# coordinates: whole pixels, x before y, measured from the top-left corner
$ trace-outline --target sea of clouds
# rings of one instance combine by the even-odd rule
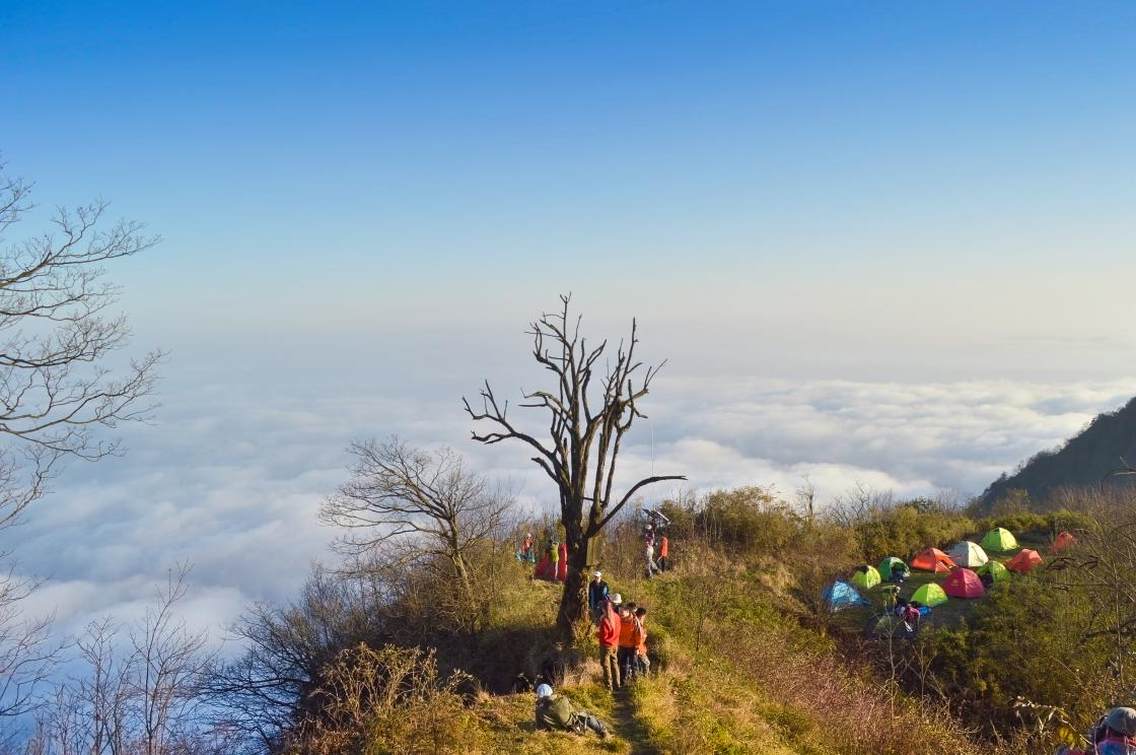
[[[95,464],[72,463],[47,497],[32,508],[21,526],[2,533],[23,574],[45,580],[24,608],[30,614],[54,612],[60,638],[79,631],[94,618],[109,615],[124,623],[141,616],[171,567],[192,563],[191,588],[180,612],[219,641],[225,629],[252,601],[286,601],[302,586],[312,562],[333,560],[329,544],[335,533],[317,521],[321,500],[345,479],[349,440],[395,434],[414,444],[450,444],[468,455],[476,467],[512,483],[521,506],[550,510],[556,494],[520,445],[479,446],[469,440],[470,422],[459,406],[462,391],[476,393],[477,381],[444,370],[428,378],[375,382],[345,369],[317,381],[299,371],[270,380],[257,370],[170,370],[161,388],[162,405],[153,422],[123,429],[127,454]],[[1059,382],[989,381],[918,383],[730,377],[662,377],[643,406],[650,418],[637,425],[622,455],[621,481],[653,473],[687,475],[686,487],[699,491],[743,484],[768,485],[789,496],[806,478],[815,486],[821,506],[857,484],[906,496],[951,492],[961,498],[979,492],[1002,471],[1078,432],[1096,413],[1117,408],[1136,392],[1136,381]],[[649,501],[677,492],[676,486],[662,485],[647,491]],[[517,396],[505,383],[500,393]]]

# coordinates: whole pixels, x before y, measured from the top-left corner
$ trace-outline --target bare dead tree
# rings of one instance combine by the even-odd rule
[[[213,729],[231,731],[247,744],[228,753],[276,752],[289,729],[309,713],[310,695],[320,684],[322,669],[342,650],[362,642],[375,643],[375,618],[364,593],[361,579],[345,579],[317,566],[297,601],[285,606],[254,605],[230,628],[234,638],[246,650],[231,662],[215,662],[206,679],[205,693],[214,711]]]
[[[35,587],[36,583],[18,577],[10,563],[6,573],[0,575],[0,718],[15,718],[31,712],[38,704],[37,690],[50,676],[61,646],[50,642],[51,617],[26,617],[21,610],[21,603]]]
[[[521,407],[547,410],[549,419],[548,436],[544,441],[519,428],[508,415],[508,401],[500,402],[487,381],[481,391],[481,408],[476,410],[463,398],[464,409],[475,422],[487,422],[495,429],[472,433],[473,440],[490,445],[512,439],[528,445],[536,454],[531,458],[557,486],[569,566],[558,615],[558,626],[567,640],[571,638],[573,625],[585,616],[589,544],[640,489],[653,483],[686,478],[679,475],[654,475],[636,481],[620,497],[612,499],[621,442],[637,418],[645,418],[638,405],[665,362],[651,368],[636,359],[635,351],[638,344],[637,323],[633,319],[629,340],[620,342],[611,362],[601,374],[600,361],[607,351],[607,340],[592,348],[580,333],[581,317],[570,317],[570,295],[562,295],[560,312],[542,314],[527,330],[533,339],[532,358],[552,375],[553,388],[522,393],[525,401]]]
[[[426,564],[437,559],[449,565],[471,608],[476,604],[470,561],[471,549],[498,532],[512,500],[481,475],[467,470],[461,457],[448,447],[429,452],[411,447],[393,437],[385,442],[370,441],[352,444],[349,450],[356,460],[351,469],[351,479],[325,501],[321,511],[321,521],[348,530],[337,542],[339,549],[357,558],[384,549],[406,566]]]
[[[150,353],[117,375],[104,365],[108,357],[125,345],[130,332],[124,316],[111,312],[119,290],[105,280],[106,264],[139,253],[157,242],[139,223],[123,221],[104,227],[105,202],[55,212],[51,231],[0,247],[0,433],[14,442],[0,449],[0,525],[9,523],[40,495],[60,460],[67,458],[97,460],[117,451],[117,442],[99,439],[93,430],[147,417],[153,407],[148,401],[160,353]],[[29,183],[7,176],[0,165],[0,238],[32,208]]]
[[[205,634],[189,631],[186,624],[174,616],[175,605],[185,597],[188,567],[183,566],[171,571],[166,587],[159,590],[151,607],[123,641],[121,628],[110,619],[93,622],[75,643],[84,673],[58,686],[55,695],[39,716],[37,730],[28,744],[28,750],[61,755],[160,755],[204,751],[201,746],[213,738],[193,713],[201,698],[202,676],[212,657],[205,647]]]
[[[166,585],[159,593],[140,626],[131,633],[134,696],[137,701],[141,747],[145,755],[159,755],[171,751],[171,745],[192,726],[202,675],[210,664],[211,656],[206,651],[207,638],[204,632],[194,632],[174,615],[174,608],[186,595],[189,566],[183,565],[170,572]]]
[[[31,503],[41,498],[66,459],[99,460],[118,451],[117,441],[102,438],[96,430],[116,427],[119,422],[146,419],[153,407],[149,399],[160,354],[153,352],[115,372],[106,366],[109,357],[125,345],[130,332],[124,317],[112,311],[119,291],[104,279],[107,264],[145,250],[157,241],[134,222],[105,223],[106,204],[99,202],[71,210],[57,209],[48,230],[21,241],[8,241],[6,236],[33,208],[30,183],[8,175],[0,163],[0,528],[12,525]],[[10,571],[0,587],[0,717],[25,713],[30,691],[41,678],[50,653],[46,646],[47,624],[42,620],[24,618],[16,605],[32,586],[14,578]]]

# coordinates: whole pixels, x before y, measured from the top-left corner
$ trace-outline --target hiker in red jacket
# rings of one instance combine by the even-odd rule
[[[618,660],[618,648],[621,631],[621,619],[615,611],[622,601],[620,594],[614,593],[604,603],[602,614],[597,627],[596,636],[600,647],[599,658],[603,674],[604,684],[611,692],[620,687],[622,682]]]

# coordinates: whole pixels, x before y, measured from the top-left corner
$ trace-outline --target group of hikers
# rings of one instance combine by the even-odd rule
[[[568,551],[566,543],[560,542],[552,529],[546,529],[540,544],[539,552],[532,532],[526,532],[516,553],[518,561],[534,565],[533,577],[537,579],[556,582],[566,582],[568,566]],[[670,521],[663,513],[646,508],[643,512],[648,520],[643,532],[645,555],[645,574],[648,579],[668,569],[670,565],[670,541],[664,529]]]
[[[604,685],[611,693],[624,687],[637,677],[649,675],[651,664],[647,653],[646,608],[630,601],[624,602],[620,593],[611,593],[601,571],[596,570],[588,586],[589,613],[596,629]],[[545,683],[538,685],[535,715],[537,728],[570,731],[582,734],[591,729],[602,738],[607,736],[607,729],[600,720],[588,712],[575,709],[566,697],[554,694],[551,686]]]
[[[549,581],[566,582],[568,566],[568,558],[567,545],[559,541],[551,530],[546,530],[542,542],[540,557],[538,561],[534,538],[531,532],[526,533],[517,554],[518,560],[535,565],[533,577]]]
[[[595,571],[588,588],[589,607],[599,645],[599,657],[605,686],[611,692],[623,687],[636,677],[649,675],[650,663],[647,651],[646,608],[631,601],[625,603],[619,593],[610,593],[600,571]]]
[[[595,626],[604,686],[611,692],[624,688],[635,679],[649,675],[651,664],[647,649],[647,608],[626,600],[618,593],[612,593],[600,570],[595,570],[588,584],[587,593],[589,616]],[[589,712],[576,709],[566,697],[556,694],[548,683],[538,684],[535,717],[537,727],[541,729],[569,731],[581,734],[591,730],[602,738],[607,737],[607,729],[601,721]],[[646,560],[646,575],[647,579],[669,569],[669,540],[664,530],[668,520],[659,512],[646,510],[648,521],[643,532]],[[546,559],[551,564],[566,565],[566,554],[550,534],[546,532],[546,548],[533,576],[546,579],[551,569],[542,566]],[[530,532],[523,541],[517,557],[532,564],[535,559],[532,537]]]

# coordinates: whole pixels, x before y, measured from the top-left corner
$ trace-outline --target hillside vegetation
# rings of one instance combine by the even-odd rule
[[[1113,486],[1130,484],[1134,478],[1110,476],[1126,460],[1136,463],[1136,397],[1117,411],[1099,414],[1087,428],[1057,449],[1042,451],[1023,463],[1013,474],[1003,475],[989,486],[979,499],[984,510],[990,511],[998,502],[1020,500],[1023,493],[1035,502],[1056,496],[1062,488],[1077,488],[1102,484]]]
[[[605,576],[614,590],[646,607],[652,675],[613,695],[602,688],[592,627],[580,624],[574,642],[564,643],[554,628],[562,585],[532,579],[531,568],[512,557],[520,533],[543,524],[529,523],[470,554],[470,577],[478,588],[477,627],[466,621],[445,570],[375,562],[343,574],[316,573],[304,595],[289,607],[250,613],[243,627],[253,649],[221,675],[233,684],[218,703],[241,708],[231,725],[271,729],[270,750],[291,753],[814,753],[882,754],[1047,752],[1090,724],[1104,707],[1130,701],[1132,632],[1136,627],[1136,544],[1123,535],[1136,519],[1125,491],[1066,496],[1070,509],[980,518],[939,502],[860,495],[811,517],[763,489],[751,486],[663,504],[671,523],[673,570],[648,580],[642,577],[640,524],[632,515],[614,524],[603,551]],[[864,631],[881,611],[879,593],[867,591],[872,606],[833,613],[820,596],[825,585],[889,554],[906,559],[928,545],[946,548],[961,538],[975,539],[994,526],[1006,527],[1044,554],[1044,566],[995,586],[984,599],[951,602],[935,610],[913,640],[877,637]],[[610,738],[537,731],[533,723],[534,694],[512,689],[518,675],[551,681],[560,693],[609,724]],[[1059,555],[1049,549],[1057,532],[1076,532],[1077,544]],[[279,692],[268,705],[261,694],[267,687]]]

